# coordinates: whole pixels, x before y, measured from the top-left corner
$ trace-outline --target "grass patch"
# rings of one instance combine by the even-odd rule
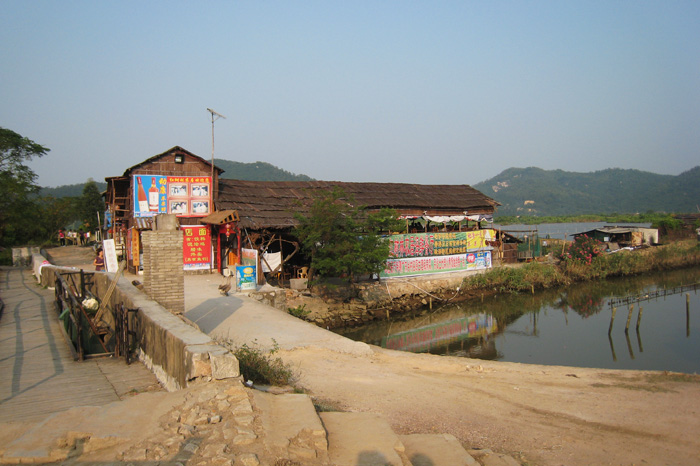
[[[644,391],[654,393],[658,393],[673,392],[673,390],[663,387],[656,385],[649,385],[643,384],[639,385],[627,383],[609,384],[598,383],[594,383],[590,385],[595,388],[619,388],[638,391]]]
[[[678,383],[700,383],[700,375],[696,374],[691,374],[672,372],[665,371],[665,372],[657,374],[651,374],[646,377],[648,382],[653,383],[663,383],[667,382]]]
[[[225,346],[235,355],[239,362],[240,371],[245,380],[250,380],[258,384],[272,385],[277,386],[294,385],[298,378],[296,373],[291,365],[284,363],[281,358],[274,355],[279,349],[278,345],[273,339],[273,349],[269,351],[263,350],[254,343],[250,345],[246,344],[234,347],[230,341],[220,342]]]
[[[302,304],[298,306],[293,308],[288,308],[288,313],[293,316],[301,319],[305,319],[311,312],[311,311],[306,309],[306,304]]]

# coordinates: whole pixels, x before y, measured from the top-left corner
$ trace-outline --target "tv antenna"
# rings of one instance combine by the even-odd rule
[[[212,135],[212,143],[211,166],[212,164],[211,171],[211,181],[212,185],[211,189],[213,189],[214,179],[214,147],[215,149],[214,140],[214,122],[220,118],[226,119],[226,117],[210,108],[207,108],[207,111],[211,113]]]

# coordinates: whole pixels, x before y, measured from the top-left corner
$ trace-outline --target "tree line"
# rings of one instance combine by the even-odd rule
[[[37,176],[27,165],[28,161],[45,156],[50,149],[9,129],[0,127],[0,265],[11,265],[11,248],[17,246],[41,246],[57,243],[58,231],[72,225],[87,231],[94,231],[99,227],[97,213],[103,214],[105,207],[104,202],[96,182],[89,178],[82,190],[82,195],[56,198],[50,195],[40,195],[41,188],[36,184]]]

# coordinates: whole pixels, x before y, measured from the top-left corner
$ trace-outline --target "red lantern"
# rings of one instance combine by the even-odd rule
[[[227,223],[225,226],[225,234],[227,239],[228,239],[231,233],[231,224]]]

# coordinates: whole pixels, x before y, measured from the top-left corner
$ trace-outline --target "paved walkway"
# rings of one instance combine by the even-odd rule
[[[31,270],[4,267],[0,269],[0,297],[5,305],[0,318],[0,410],[0,422],[19,420],[30,421],[42,419],[51,414],[77,406],[101,406],[121,399],[134,392],[158,389],[156,378],[141,364],[126,365],[124,361],[111,358],[102,358],[83,361],[74,361],[68,346],[63,337],[53,303],[54,292],[39,285],[33,276]]]

